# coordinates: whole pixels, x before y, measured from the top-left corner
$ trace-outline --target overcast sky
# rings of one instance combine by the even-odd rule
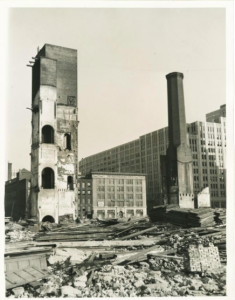
[[[219,108],[225,101],[225,10],[221,8],[162,9],[124,8],[105,9],[55,8],[12,8],[9,13],[7,95],[7,124],[6,159],[13,163],[13,170],[25,168],[30,169],[31,121],[31,111],[25,108],[31,106],[31,68],[25,67],[33,55],[46,43],[77,49],[78,53],[78,96],[79,118],[79,159],[133,140],[144,134],[167,126],[167,92],[165,75],[173,71],[184,72],[184,86],[187,123],[205,119],[205,114]]]

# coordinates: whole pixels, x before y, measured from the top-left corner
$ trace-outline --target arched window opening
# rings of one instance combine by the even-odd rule
[[[55,221],[53,217],[49,215],[45,216],[42,220],[42,222],[46,222],[55,223]]]
[[[71,150],[71,135],[68,133],[67,132],[64,136],[65,145],[65,149]]]
[[[42,129],[42,143],[53,144],[54,144],[54,130],[51,126],[47,125],[45,125]]]
[[[73,182],[73,177],[72,176],[68,176],[67,183],[68,190],[73,190],[74,189]]]
[[[45,189],[54,189],[54,171],[50,168],[45,168],[44,170],[43,168],[42,175],[42,188]]]

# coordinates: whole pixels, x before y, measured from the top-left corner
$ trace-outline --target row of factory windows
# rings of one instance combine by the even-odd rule
[[[130,199],[134,199],[134,197],[137,199],[142,199],[142,194],[136,194],[135,196],[132,194],[126,194],[124,198],[124,194],[117,194],[117,199],[123,199],[125,198]],[[78,196],[83,195],[91,195],[91,191],[90,190],[86,191],[85,190],[81,191],[78,191]],[[105,199],[105,194],[103,194],[99,193],[98,195],[97,193],[97,198],[100,199]],[[110,199],[111,199],[115,198],[115,194],[109,194],[111,193],[107,194],[107,198]]]
[[[226,178],[222,177],[217,178],[216,176],[214,176],[210,177],[211,182],[212,181],[215,181],[220,180],[220,182],[224,182],[226,180],[224,179]],[[194,181],[199,181],[199,176],[194,176]],[[208,177],[207,176],[203,176],[203,180],[207,181],[208,179]]]
[[[136,215],[138,217],[144,216],[143,215],[143,211],[141,210],[136,210],[136,214],[133,210],[127,210],[127,213],[120,211],[115,214],[115,210],[109,210],[106,212],[103,210],[97,210],[97,218],[99,219],[103,219],[107,217],[108,218],[114,218],[115,216],[119,218],[127,217],[129,218]]]
[[[84,198],[81,198],[83,199],[78,198],[77,201],[78,204],[85,204],[85,203],[89,205],[91,204],[91,198],[86,198],[88,199]]]
[[[110,184],[115,184],[115,182],[119,185],[124,185],[124,179],[109,179],[105,180],[105,178],[99,178],[98,181],[98,183],[104,185],[105,183]],[[142,179],[134,179],[136,180],[130,179],[125,179],[125,183],[128,185],[133,185],[133,183],[134,183],[138,185],[142,185]]]
[[[78,182],[77,186],[78,184],[78,188],[82,188],[83,189],[87,188],[91,188],[91,182]]]
[[[140,157],[140,155],[139,150],[135,149],[135,152],[138,152],[134,154],[134,149],[133,149],[129,152],[130,151],[121,152],[120,155],[121,156],[120,160],[121,162],[128,161],[135,158]],[[145,157],[146,154],[148,156],[148,160],[151,160],[152,151],[153,153],[157,153],[160,151],[165,151],[167,145],[163,144],[165,145],[159,147],[148,149],[145,154],[145,151],[141,152],[141,156],[144,157]],[[193,151],[197,151],[196,140],[190,139],[190,144],[193,144],[192,149]],[[103,162],[105,166],[106,162],[104,162],[106,159],[110,159],[110,157],[106,157],[95,160],[98,162],[99,159],[101,165],[103,165],[102,161]],[[108,162],[108,164],[112,164],[111,163],[115,164],[116,162],[115,156],[114,156],[112,161]],[[207,144],[209,145],[214,145],[215,147],[215,141],[212,141]],[[201,140],[201,144],[204,145],[206,144],[205,140]],[[92,165],[93,160],[88,163],[87,161],[87,165]],[[214,148],[213,150],[209,148],[209,152],[215,152]],[[220,142],[219,141],[217,146],[222,146],[222,143]],[[206,148],[202,148],[201,150],[202,152],[206,151]],[[139,164],[139,160],[135,162]],[[157,157],[159,157],[155,155],[155,159]],[[118,156],[119,155],[116,155],[116,159]],[[142,149],[145,150],[145,147]],[[128,155],[131,154],[130,156]]]
[[[42,174],[42,188],[45,189],[53,189],[54,187],[54,172],[50,167],[43,169]],[[74,189],[73,178],[72,176],[68,176],[67,179],[67,186],[68,190],[72,190]],[[121,185],[125,183],[123,179],[119,179],[118,178],[117,183]],[[116,187],[117,191],[124,191],[124,186],[118,186],[120,187]],[[125,184],[133,184],[133,180],[131,179],[127,179]],[[98,186],[97,189],[99,191],[104,191],[105,186]],[[137,186],[135,190],[139,192],[143,191],[141,186]],[[136,184],[138,185],[142,184],[142,180],[136,179]],[[109,191],[113,191],[114,190],[114,186],[109,186],[111,187],[107,187]],[[99,184],[103,184],[105,183],[104,179],[99,179]],[[127,187],[127,191],[133,191],[133,187]],[[110,179],[109,180],[109,184],[114,184],[114,180]],[[87,187],[91,187],[91,183],[89,182],[88,181],[87,186]],[[85,188],[85,183],[82,183],[82,188]],[[87,191],[88,195],[91,191]],[[85,191],[82,191],[83,194],[85,194]],[[77,192],[80,194],[81,190]]]
[[[151,168],[151,164],[153,160],[154,161],[158,162],[160,157],[160,154],[153,154],[153,155],[145,157],[145,156],[140,159],[133,160],[129,160],[129,157],[125,157],[127,161],[119,163],[115,161],[112,164],[112,170],[117,170],[121,167],[124,168],[122,167],[134,168],[138,169],[139,167],[140,162],[142,162],[142,166],[144,169],[144,163],[145,165],[146,161],[150,164],[147,166]],[[202,159],[205,160],[207,159],[206,150],[206,148],[201,148],[201,150],[204,154],[201,155]],[[106,164],[100,164],[96,165],[94,164],[90,164],[94,167],[93,168],[97,167],[97,170],[103,168],[101,167],[106,167]],[[210,153],[216,153],[214,148],[209,148],[208,151]],[[207,157],[211,160],[215,160],[217,156],[209,156]],[[192,147],[192,152],[197,152],[197,147]],[[218,149],[218,153],[222,155],[222,149]],[[193,158],[197,160],[197,154],[193,154]],[[219,157],[218,155],[219,160],[223,160],[223,157],[219,155]],[[107,164],[111,166],[111,162]],[[87,167],[86,165],[86,169],[89,169],[88,165]],[[106,170],[105,168],[102,170]],[[166,152],[162,153],[163,154]],[[84,165],[83,168],[85,167]]]
[[[132,207],[134,206],[139,207],[143,207],[143,201],[125,201],[127,202],[121,201],[108,201],[107,204],[108,207]],[[105,206],[103,202],[98,201],[98,206]]]
[[[115,194],[107,194],[107,198],[104,193],[98,193],[97,196],[98,199],[106,199],[104,198],[111,199],[115,199],[113,198],[122,199],[124,200],[125,198],[128,199],[134,199],[134,195],[132,194],[126,194],[124,197],[124,194],[117,194],[115,198]],[[136,194],[135,197],[137,199],[142,199],[143,197],[143,195],[141,194]]]
[[[226,202],[220,201],[213,201],[211,205],[213,209],[214,208],[226,208]]]
[[[124,192],[124,186],[116,186],[116,191],[119,192]],[[108,186],[106,187],[107,191],[114,192],[115,190],[115,186]],[[133,186],[126,186],[126,191],[129,192],[133,192]],[[135,191],[138,192],[142,192],[142,186],[135,186]],[[105,186],[97,186],[97,191],[105,191]]]
[[[78,191],[78,195],[82,195],[80,194],[85,195],[87,195],[85,194],[91,195],[91,190],[86,191],[84,190],[80,191],[79,189]]]
[[[117,147],[117,148],[100,153],[94,156],[89,157],[85,159],[86,161],[87,162],[95,160],[93,159],[98,159],[101,157],[107,157],[107,155],[114,154],[119,152],[121,156],[124,156],[124,153],[129,156],[129,150],[130,148],[130,153],[134,153],[133,147],[134,148],[135,146],[135,152],[139,152],[139,140],[137,140],[137,141],[129,143],[125,145]],[[153,133],[155,134],[152,134],[152,142],[151,139],[151,134],[149,134],[146,138],[146,143],[145,140],[145,136],[141,138],[141,144],[143,151],[145,148],[145,144],[149,149],[153,144],[157,145],[158,138],[157,137],[157,133]],[[168,140],[168,132],[163,130],[163,132],[159,131],[158,136],[159,134],[159,144],[163,143],[164,145]],[[215,138],[214,134],[212,134],[208,133],[209,140],[210,139],[215,139]],[[195,125],[192,125],[192,131],[196,132],[196,128]],[[210,127],[208,127],[208,132],[213,132],[214,128],[210,129]],[[217,128],[217,133],[221,133],[221,128]],[[201,133],[201,137],[205,138],[205,133]],[[217,138],[221,140],[221,135],[218,135]],[[203,131],[205,131],[205,127],[203,125]],[[193,143],[197,143],[195,138]],[[201,143],[205,145],[205,141]],[[212,141],[210,142],[214,143],[216,142]],[[225,127],[224,130],[226,132]]]
[[[119,201],[111,200],[113,201],[108,201],[106,202],[106,206],[111,207],[115,207],[115,206],[119,207],[123,207],[125,206],[129,207],[134,206],[140,207],[143,206],[143,202],[142,200],[128,201]],[[91,200],[90,198],[86,199],[82,198],[84,199],[79,199],[78,198],[77,203],[79,206],[83,206],[86,205],[88,207],[92,206],[91,205]],[[105,206],[105,202],[103,201],[99,201],[98,200],[97,205],[101,207],[101,206]]]

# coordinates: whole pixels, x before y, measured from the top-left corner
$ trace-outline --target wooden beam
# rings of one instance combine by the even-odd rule
[[[83,241],[63,242],[55,242],[56,246],[60,248],[86,248],[105,247],[120,247],[139,246],[151,246],[156,244],[159,240],[157,237],[153,239],[132,240],[128,241],[114,240],[94,241],[87,241],[81,242]]]
[[[130,235],[119,238],[119,240],[124,240],[138,236],[143,234],[144,233],[151,231],[158,228],[156,227],[158,226],[156,226],[140,231],[130,234]]]

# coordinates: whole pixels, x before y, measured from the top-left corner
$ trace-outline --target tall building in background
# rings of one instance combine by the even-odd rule
[[[168,128],[166,127],[141,136],[135,140],[118,146],[82,159],[79,163],[79,169],[81,173],[85,175],[91,171],[120,172],[143,173],[147,174],[147,205],[150,210],[152,206],[164,203],[163,195],[161,170],[160,163],[160,156],[165,155],[168,147]],[[208,186],[210,190],[211,200],[212,207],[226,207],[226,119],[223,113],[218,118],[218,122],[203,122],[197,121],[187,125],[187,143],[192,152],[193,176],[193,191],[195,195],[203,189]]]
[[[72,214],[75,219],[75,212],[77,197],[76,186],[78,170],[78,120],[77,97],[77,50],[46,44],[35,57],[35,62],[32,68],[32,135],[31,158],[31,190],[29,211],[31,216],[44,221],[58,222],[61,215],[68,214]]]
[[[217,110],[210,113],[206,114],[206,120],[207,122],[211,122],[220,123],[221,121],[221,117],[227,118],[226,117],[226,106],[225,104],[220,106],[220,109]]]
[[[24,169],[22,169],[16,174],[16,178],[9,178],[8,179],[5,183],[5,217],[11,217],[14,221],[18,221],[21,218],[25,218],[28,214],[27,207],[28,207],[30,191],[30,184],[31,174],[28,170]],[[8,173],[10,177],[11,177],[12,169],[12,164],[8,162]]]

